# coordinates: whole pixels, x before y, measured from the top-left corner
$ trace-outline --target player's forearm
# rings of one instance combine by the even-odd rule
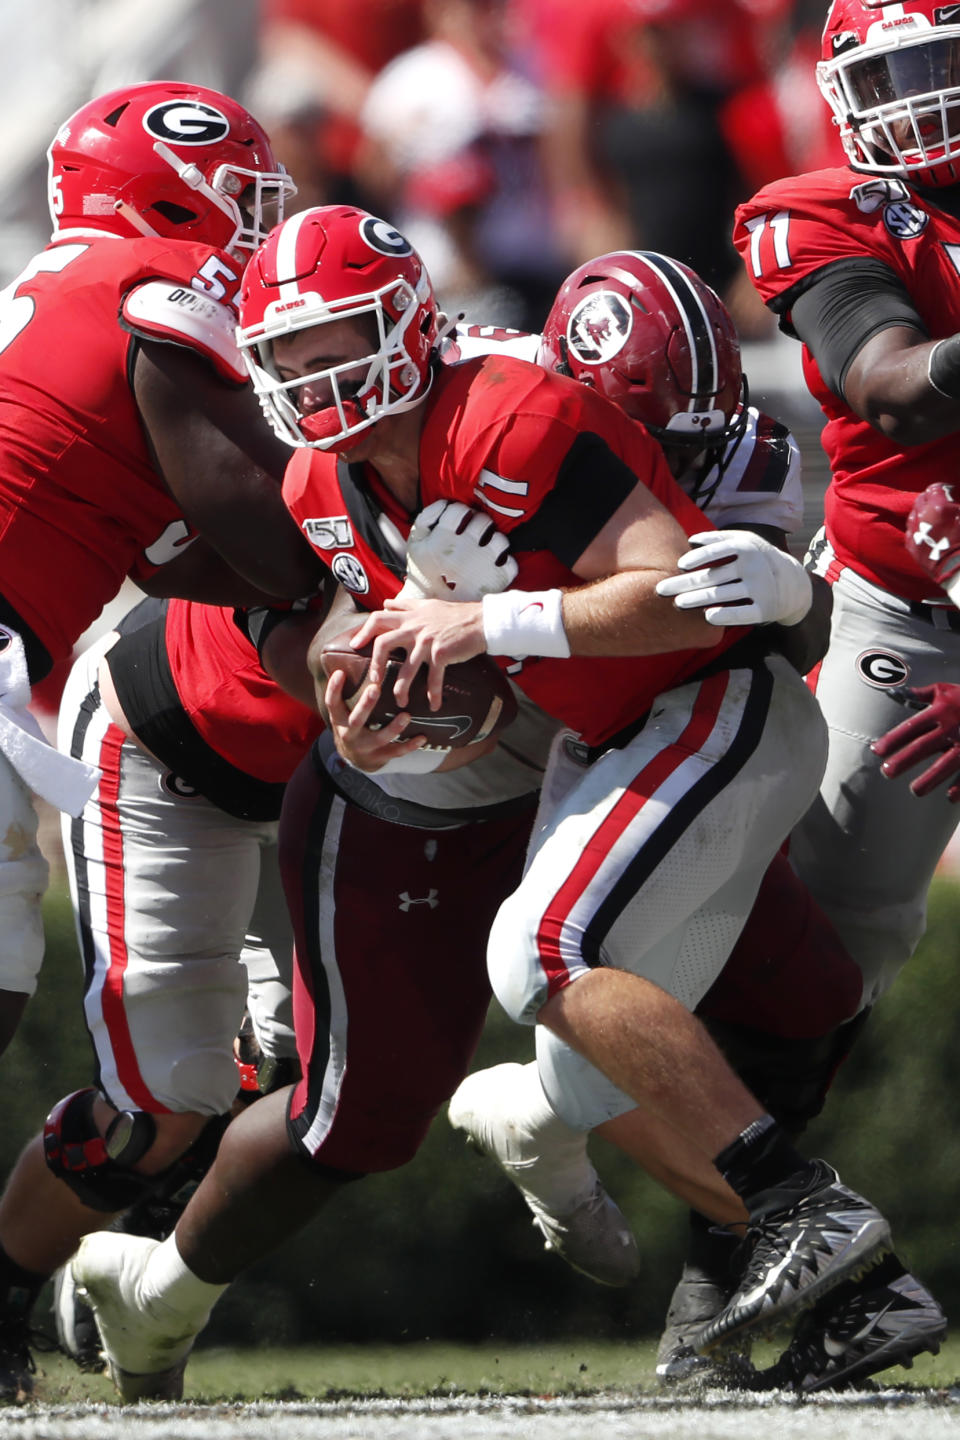
[[[562,620],[572,654],[584,656],[613,656],[650,655],[697,648],[711,648],[717,644],[716,630],[705,621],[701,613],[678,611],[670,601],[656,594],[655,585],[665,576],[661,570],[633,570],[620,573],[581,587],[564,591],[562,599]]]

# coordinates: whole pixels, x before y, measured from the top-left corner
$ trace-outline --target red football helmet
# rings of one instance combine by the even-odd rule
[[[604,254],[572,271],[560,289],[545,323],[539,354],[540,363],[592,386],[651,431],[668,450],[680,447],[691,456],[704,449],[722,449],[743,431],[745,416],[739,342],[733,322],[716,293],[687,266],[655,252],[625,251]]]
[[[960,180],[960,10],[937,0],[834,0],[827,15],[817,81],[832,110],[849,162],[854,169],[877,175],[907,177],[927,186],[953,185]]]
[[[297,192],[290,177],[276,160],[265,131],[241,105],[216,91],[177,82],[151,82],[118,89],[84,105],[62,125],[49,150],[48,200],[56,237],[72,231],[104,230],[127,238],[142,235],[195,240],[229,250],[252,251],[262,242],[271,224],[282,217],[284,200]]]
[[[277,227],[246,268],[241,292],[239,341],[261,405],[277,434],[291,445],[346,450],[360,433],[386,416],[410,409],[424,400],[432,384],[434,351],[438,338],[438,308],[431,281],[416,250],[388,222],[351,206],[331,205],[304,210]],[[375,348],[364,358],[285,381],[280,378],[273,357],[273,341],[294,331],[360,316],[372,316],[376,327]],[[300,410],[300,388],[319,382],[329,385],[333,404],[309,414]]]

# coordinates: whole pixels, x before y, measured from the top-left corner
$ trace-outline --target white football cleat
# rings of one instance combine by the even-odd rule
[[[566,1125],[551,1110],[542,1091],[535,1064],[505,1063],[468,1075],[449,1102],[448,1117],[453,1128],[464,1131],[474,1147],[494,1159],[520,1191],[548,1248],[596,1283],[621,1287],[636,1279],[641,1265],[636,1240],[624,1215],[606,1191],[587,1155],[586,1136]]]
[[[144,1298],[142,1280],[149,1259],[162,1241],[103,1230],[84,1237],[70,1267],[79,1295],[92,1307],[111,1378],[125,1402],[153,1399],[179,1400],[182,1396],[185,1365],[199,1329],[193,1316],[187,1318],[156,1297]]]

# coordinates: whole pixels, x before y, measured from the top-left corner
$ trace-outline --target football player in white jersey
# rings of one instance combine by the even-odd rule
[[[660,254],[627,251],[598,257],[576,269],[562,286],[539,338],[475,325],[455,337],[464,356],[500,345],[597,388],[658,436],[674,477],[719,528],[681,560],[681,574],[658,587],[681,605],[703,605],[715,625],[780,614],[778,645],[805,674],[822,657],[831,605],[828,585],[816,575],[809,578],[780,545],[801,525],[803,510],[799,449],[786,427],[749,404],[734,325],[719,299],[689,268]],[[783,862],[768,873],[757,904],[721,979],[697,1010],[750,1085],[796,1133],[819,1111],[836,1068],[858,1032],[859,978],[833,928]],[[639,1261],[629,1225],[603,1189],[586,1153],[586,1130],[567,1127],[546,1100],[536,1063],[503,1065],[468,1076],[450,1102],[450,1122],[499,1163],[523,1194],[548,1247],[600,1283],[624,1284],[636,1277]],[[809,1325],[779,1364],[774,1380],[812,1387],[868,1374],[939,1343],[944,1317],[928,1292],[894,1260],[871,1290],[860,1287],[841,1297],[823,1319],[837,1334],[847,1332],[847,1321],[890,1308],[896,1328],[891,1346],[852,1341],[818,1373],[811,1371]],[[732,1237],[717,1228],[718,1195],[692,1196],[689,1260],[674,1295],[658,1354],[657,1373],[670,1382],[710,1368],[687,1344],[688,1335],[720,1308],[731,1285]],[[783,987],[769,1012],[760,1016],[750,984],[750,960],[783,952],[786,933],[796,933],[795,972],[783,960]],[[639,1110],[629,1110],[597,1126],[599,1133],[649,1168],[655,1147]],[[811,973],[818,957],[822,963],[821,1010],[809,1017],[805,1030],[790,1032],[794,974]],[[797,924],[783,923],[787,905],[796,906]],[[809,599],[813,607],[802,625],[794,622]],[[738,1372],[744,1382],[757,1383],[746,1366]]]

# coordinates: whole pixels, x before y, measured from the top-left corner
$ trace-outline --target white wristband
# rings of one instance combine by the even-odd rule
[[[954,605],[960,608],[960,567],[953,574],[941,582],[942,586],[946,591]]]
[[[561,589],[552,589],[547,591],[530,592],[519,590],[508,590],[498,594],[486,594],[482,600],[482,618],[486,649],[489,654],[522,658],[529,655],[559,658],[568,658],[571,652],[563,621]]]

